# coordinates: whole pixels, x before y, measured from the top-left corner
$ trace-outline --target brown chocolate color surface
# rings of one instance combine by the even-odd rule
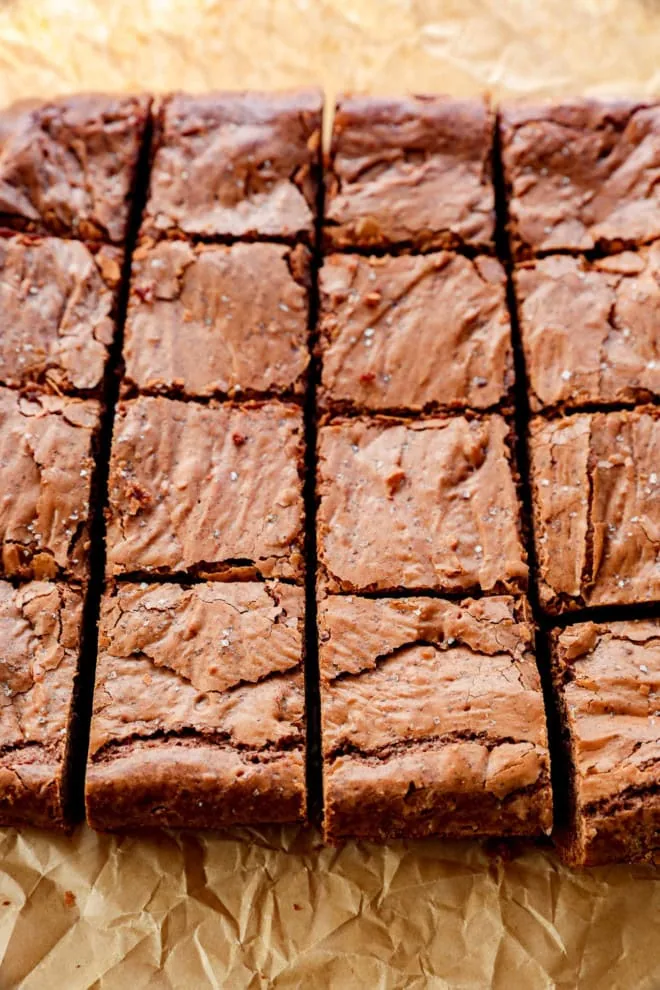
[[[557,837],[564,857],[572,865],[590,865],[612,861],[643,861],[660,863],[660,622],[656,619],[599,624],[582,623],[552,634],[553,679],[562,725],[565,753],[570,769],[571,796],[568,821]]]
[[[308,362],[309,252],[301,245],[293,249],[278,244],[194,245],[183,241],[168,241],[139,247],[133,256],[130,304],[125,331],[124,357],[126,366],[125,386],[148,392],[165,392],[202,397],[219,394],[302,392]]]
[[[526,604],[505,596],[456,603],[434,598],[377,599],[337,596],[321,600],[319,617],[325,834],[333,842],[353,836],[378,840],[399,836],[531,835],[550,831],[552,810],[546,726],[540,682],[534,658],[531,619]]]
[[[552,256],[517,266],[514,276],[531,405],[535,411],[554,406],[569,408],[591,403],[644,402],[660,396],[660,241],[647,249],[607,257],[593,263],[562,255]]]
[[[17,389],[33,381],[57,393],[93,394],[100,392],[115,326],[115,312],[123,255],[122,250],[111,246],[89,247],[79,241],[18,235],[0,238],[0,383]]]
[[[505,273],[497,260],[485,256],[472,260],[447,252],[429,254],[363,258],[355,254],[336,254],[326,257],[320,273],[321,316],[320,325],[320,348],[322,359],[321,403],[325,406],[366,410],[412,411],[442,407],[486,409],[508,398],[514,381],[510,326],[505,297]]]
[[[660,601],[660,409],[643,407],[634,411],[582,414],[549,421],[532,420],[530,431],[532,498],[540,603],[550,613],[586,606]]]
[[[644,244],[660,236],[660,103],[580,100],[539,106],[509,104],[501,108],[501,138],[503,167],[508,194],[509,227],[514,253],[519,256],[561,250],[582,251],[596,248],[607,251]]]
[[[176,94],[165,98],[157,108],[154,138],[155,153],[142,232],[150,237],[175,236],[245,238],[275,238],[292,242],[299,238],[313,240],[320,169],[322,98],[318,91],[272,93],[212,93],[201,95]]]
[[[107,538],[107,558],[109,574],[150,572],[170,575],[181,572],[228,577],[235,574],[302,579],[304,511],[302,502],[303,424],[300,408],[282,403],[204,405],[161,398],[144,397],[119,403],[115,423],[110,469]]]
[[[458,100],[439,96],[423,96],[395,99],[345,95],[337,102],[326,186],[324,233],[325,245],[331,249],[412,247],[423,250],[467,245],[493,251],[495,210],[491,165],[494,124],[494,115],[483,100]]]
[[[3,826],[24,824],[55,828],[68,826],[68,757],[70,724],[73,712],[74,688],[78,668],[83,602],[81,592],[61,584],[34,581],[17,588],[0,580],[0,822]]]
[[[519,533],[519,507],[508,449],[509,429],[502,416],[494,415],[478,419],[458,417],[401,422],[382,418],[342,420],[319,429],[318,496],[318,548],[321,585],[328,591],[381,591],[426,589],[449,592],[517,590],[526,587],[527,567]]]
[[[84,94],[57,99],[47,104],[27,102],[17,104],[0,113],[0,227],[121,244],[125,240],[137,164],[149,110],[150,98],[133,96]]]
[[[305,726],[303,676],[302,672],[304,590],[275,582],[210,583],[183,588],[173,584],[141,585],[121,584],[103,598],[86,791],[87,817],[92,827],[109,829],[151,825],[214,827],[238,823],[297,821],[305,818]]]
[[[88,573],[90,497],[100,413],[99,403],[94,400],[82,400],[37,393],[25,395],[0,387],[0,576],[24,579],[66,577],[84,581]]]

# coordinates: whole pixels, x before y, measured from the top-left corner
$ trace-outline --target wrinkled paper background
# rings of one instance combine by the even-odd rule
[[[477,843],[409,843],[383,848],[353,843],[340,850],[324,848],[316,833],[296,828],[113,837],[98,836],[81,826],[70,839],[29,830],[0,832],[0,987],[25,990],[257,988],[432,988],[656,990],[660,987],[660,875],[651,869],[616,867],[571,874],[549,853],[530,848],[509,859],[489,853]],[[309,0],[0,0],[0,102],[84,89],[271,88],[320,83],[330,98],[339,90],[480,92],[529,97],[579,92],[595,95],[660,93],[660,0]]]

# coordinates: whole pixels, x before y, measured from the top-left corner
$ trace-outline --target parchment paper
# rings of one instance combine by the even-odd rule
[[[649,869],[618,867],[570,873],[550,853],[529,848],[504,860],[475,843],[350,844],[338,851],[323,847],[316,833],[295,828],[121,837],[98,836],[82,826],[70,839],[29,830],[0,832],[0,989],[45,990],[199,988],[420,988],[656,990],[660,987],[660,874]],[[487,88],[496,95],[660,93],[660,4],[655,0],[475,0],[243,0],[235,3],[188,0],[0,0],[0,102],[84,89],[265,88],[321,83],[331,100],[336,90],[478,92]]]

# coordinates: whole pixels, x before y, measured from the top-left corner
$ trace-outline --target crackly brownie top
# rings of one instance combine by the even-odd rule
[[[192,396],[220,394],[301,392],[308,361],[308,308],[309,252],[301,244],[294,249],[278,244],[192,245],[183,241],[167,241],[139,247],[133,257],[131,292],[125,335],[126,383],[143,391],[165,391]]]
[[[213,93],[201,95],[175,94],[164,99],[157,112],[154,139],[155,150],[143,231],[151,236],[180,234],[204,237],[278,238],[291,241],[299,237],[312,240],[316,208],[320,162],[322,96],[316,90],[284,93]]]
[[[384,420],[345,420],[321,428],[319,437],[318,522],[320,573],[330,591],[425,589],[451,591],[516,589],[526,585],[527,568],[518,530],[519,507],[509,460],[507,423],[498,415],[481,419],[439,418],[406,423]]]
[[[102,385],[109,348],[113,338],[116,297],[120,278],[123,253],[119,248],[108,246],[90,249],[80,241],[19,235],[0,239],[0,383],[17,388],[34,381],[57,392],[97,392]]]
[[[354,254],[335,254],[326,258],[320,272],[322,380],[321,401],[327,404],[377,410],[417,411],[427,406],[486,408],[506,399],[514,381],[509,318],[505,298],[505,274],[499,262],[487,256],[473,260],[446,252],[424,255],[364,258]]]
[[[336,108],[327,182],[324,235],[327,245],[335,248],[412,246],[417,248],[471,246],[489,249],[493,247],[495,207],[491,169],[494,117],[484,100],[457,100],[433,95],[395,99],[358,96],[340,98]]]
[[[556,681],[564,697],[573,757],[575,764],[577,798],[580,805],[587,806],[613,800],[631,798],[649,791],[657,792],[660,781],[660,622],[656,620],[637,620],[601,624],[587,623],[575,625],[553,634],[553,652]]]
[[[115,421],[109,480],[108,565],[110,573],[158,572],[163,573],[245,570],[265,576],[301,578],[303,565],[302,556],[304,514],[302,499],[303,422],[300,409],[277,401],[258,405],[204,405],[161,398],[144,397],[120,403]]]
[[[535,536],[541,602],[553,612],[572,605],[620,604],[659,600],[660,596],[660,422],[657,409],[642,409],[633,411],[581,414],[551,421],[533,420],[531,426],[531,458]]]
[[[52,578],[61,574],[81,578],[86,575],[89,543],[90,492],[93,468],[93,444],[99,425],[100,406],[95,400],[81,400],[44,394],[23,395],[0,387],[0,543],[2,554],[2,573],[7,576],[26,578]]]
[[[638,252],[626,252],[590,263],[585,260],[559,255],[540,259],[517,267],[514,277],[519,304],[519,317],[530,391],[530,403],[534,410],[555,406],[571,407],[584,403],[643,402],[660,395],[660,246],[659,242]]]
[[[147,97],[90,94],[64,97],[45,104],[19,103],[0,114],[0,224],[15,229],[117,243],[125,239],[136,168],[150,102]]]
[[[502,158],[509,195],[509,218],[514,250],[524,256],[538,251],[608,249],[640,245],[660,237],[660,104],[584,100],[550,105],[532,106],[509,104],[501,108]]]
[[[510,597],[492,597],[458,603],[431,598],[376,599],[335,596],[321,601],[319,615],[322,733],[325,760],[330,764],[338,757],[384,761],[414,749],[441,749],[447,755],[446,776],[461,778],[462,752],[478,746],[483,750],[481,785],[502,798],[514,791],[534,786],[548,777],[547,738],[542,694],[533,651],[533,634],[527,609]]]
[[[78,663],[83,601],[79,591],[61,584],[35,581],[17,588],[4,581],[0,581],[0,741],[3,750],[16,749],[24,746],[39,747],[40,757],[58,761],[63,758],[73,693],[73,685]]]
[[[99,759],[104,749],[111,755],[112,745],[163,735],[174,736],[191,733],[199,739],[251,751],[288,749],[304,745],[304,694],[301,668],[304,596],[303,589],[272,582],[212,582],[184,588],[173,584],[138,585],[121,584],[103,598],[99,636],[99,648],[90,752]]]

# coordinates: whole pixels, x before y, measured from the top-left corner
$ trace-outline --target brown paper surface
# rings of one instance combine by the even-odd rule
[[[530,848],[502,861],[476,843],[349,844],[339,851],[323,847],[316,832],[296,828],[120,837],[99,836],[81,826],[70,839],[29,830],[0,832],[0,989],[45,990],[176,988],[432,988],[656,990],[660,987],[660,876],[651,869],[618,867],[571,873],[550,853]],[[655,0],[346,0],[111,0],[0,0],[0,102],[84,89],[269,88],[319,83],[331,98],[340,89],[389,92],[429,90],[465,94],[488,89],[496,95],[660,93],[660,4]]]

